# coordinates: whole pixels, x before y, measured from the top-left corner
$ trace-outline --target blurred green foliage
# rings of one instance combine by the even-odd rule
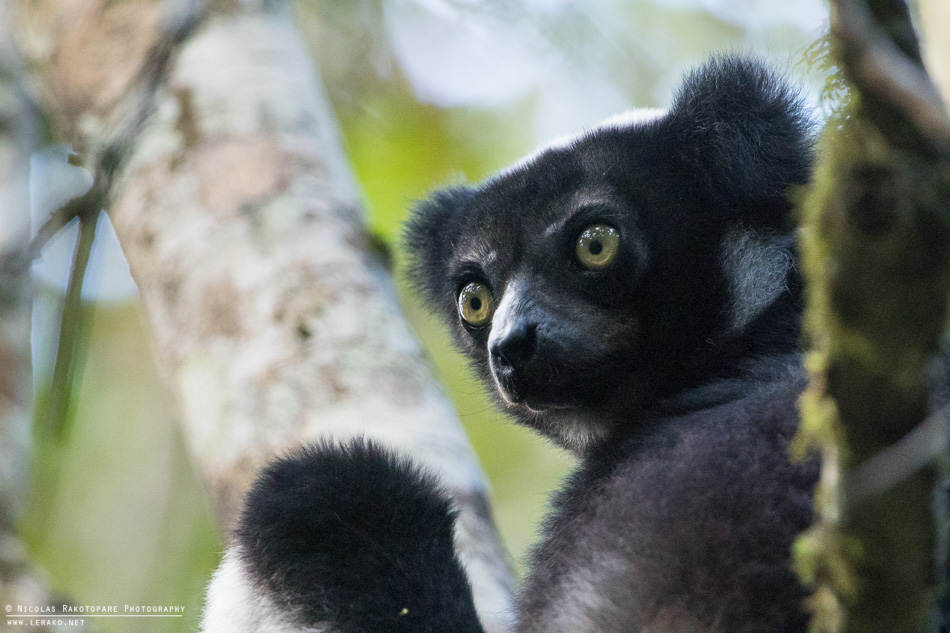
[[[84,367],[74,383],[69,436],[64,445],[44,436],[37,437],[34,494],[21,530],[36,561],[51,572],[53,588],[79,604],[92,605],[128,605],[184,606],[184,618],[86,618],[94,631],[172,633],[196,630],[199,620],[204,587],[223,547],[205,494],[198,483],[187,456],[173,406],[157,373],[139,304],[85,305],[88,341]]]

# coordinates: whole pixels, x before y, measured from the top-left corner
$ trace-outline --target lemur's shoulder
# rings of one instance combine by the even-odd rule
[[[604,445],[571,476],[557,496],[532,559],[532,571],[522,592],[520,610],[524,633],[575,630],[621,633],[642,630],[679,631],[804,631],[806,616],[800,605],[805,596],[787,562],[793,538],[812,522],[812,492],[819,471],[816,459],[797,464],[788,459],[789,445],[797,429],[796,403],[807,381],[792,365],[780,380],[755,387],[743,397],[690,412],[660,415],[639,432],[616,444]]]

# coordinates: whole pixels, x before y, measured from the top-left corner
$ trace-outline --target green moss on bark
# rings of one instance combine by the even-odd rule
[[[849,504],[843,481],[848,470],[896,442],[919,424],[928,413],[928,366],[938,346],[945,319],[950,282],[950,231],[946,184],[937,162],[888,143],[869,119],[866,112],[856,100],[828,126],[811,190],[803,201],[803,263],[808,282],[805,328],[812,350],[807,363],[812,380],[801,401],[802,425],[795,449],[800,455],[810,447],[821,448],[824,470],[816,495],[817,522],[796,544],[793,560],[802,579],[814,587],[812,631],[824,633],[847,631],[894,633],[925,631],[933,614],[935,522],[931,506],[936,472],[928,467],[861,503]]]

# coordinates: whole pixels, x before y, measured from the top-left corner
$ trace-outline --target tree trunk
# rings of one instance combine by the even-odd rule
[[[459,545],[487,631],[507,631],[511,583],[504,555],[488,510],[486,482],[452,407],[434,381],[400,311],[389,276],[371,251],[355,189],[320,82],[283,1],[214,2],[206,9],[188,4],[174,9],[149,0],[40,0],[24,4],[25,39],[58,127],[88,160],[107,196],[109,210],[143,299],[161,366],[177,402],[189,449],[208,485],[222,530],[233,527],[244,491],[259,467],[281,451],[311,439],[372,436],[436,471],[460,507]]]
[[[945,326],[950,285],[950,191],[946,177],[950,154],[950,127],[940,99],[925,73],[904,0],[838,0],[832,3],[833,54],[850,83],[853,102],[829,123],[813,187],[805,203],[806,232],[803,247],[808,283],[807,332],[815,349],[807,361],[813,380],[802,401],[802,440],[821,447],[825,462],[816,500],[817,523],[797,544],[797,565],[805,580],[815,584],[813,630],[822,632],[917,633],[930,630],[934,623],[939,550],[933,506],[937,474],[934,459],[948,448],[946,419],[934,418],[922,425],[931,407],[931,368]]]

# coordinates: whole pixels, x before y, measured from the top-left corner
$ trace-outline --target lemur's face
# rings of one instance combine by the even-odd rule
[[[477,189],[456,190],[453,217],[440,227],[440,245],[430,243],[426,249],[443,251],[438,272],[439,304],[461,346],[504,407],[519,419],[573,447],[583,446],[614,424],[613,411],[626,411],[651,388],[651,373],[661,371],[666,351],[656,344],[701,318],[712,328],[721,322],[722,280],[709,273],[715,266],[717,237],[688,220],[688,211],[696,207],[696,191],[658,147],[663,125],[646,121],[631,128],[603,130],[564,146],[552,147],[493,178]],[[690,317],[674,313],[685,297],[696,302]],[[683,344],[706,327],[679,336]]]
[[[551,195],[525,191],[532,184],[516,180],[496,183],[473,201],[471,219],[457,237],[459,246],[449,259],[448,274],[454,282],[458,324],[467,350],[480,361],[505,404],[535,412],[574,407],[595,408],[611,395],[624,362],[635,354],[641,323],[635,303],[637,286],[646,269],[649,252],[630,201],[603,182],[598,187],[563,190]],[[501,214],[498,209],[519,209]]]
[[[557,433],[588,434],[597,430],[590,421],[573,425],[577,412],[607,411],[621,387],[632,388],[628,377],[634,371],[644,328],[639,288],[649,268],[651,249],[641,223],[642,210],[651,204],[645,169],[637,176],[610,162],[623,138],[603,136],[587,146],[549,150],[532,161],[503,174],[486,184],[469,200],[451,238],[453,245],[445,265],[452,304],[446,311],[455,328],[457,339],[508,410],[539,427],[557,427]]]
[[[762,155],[761,141],[742,127],[773,124],[770,120],[722,121],[715,104],[695,104],[682,95],[669,113],[638,120],[612,121],[569,142],[556,143],[475,188],[459,187],[438,192],[416,209],[407,231],[414,280],[444,316],[459,345],[508,412],[576,451],[629,419],[641,404],[706,378],[708,359],[731,337],[738,336],[784,289],[789,260],[787,251],[770,245],[772,237],[784,230],[788,206],[783,193],[789,182],[805,180],[807,165],[770,166]],[[736,289],[751,276],[740,268],[747,264],[782,271],[769,277],[770,288]],[[784,121],[786,128],[802,127],[803,121]],[[777,116],[788,118],[788,104]],[[805,142],[798,128],[795,142]]]

